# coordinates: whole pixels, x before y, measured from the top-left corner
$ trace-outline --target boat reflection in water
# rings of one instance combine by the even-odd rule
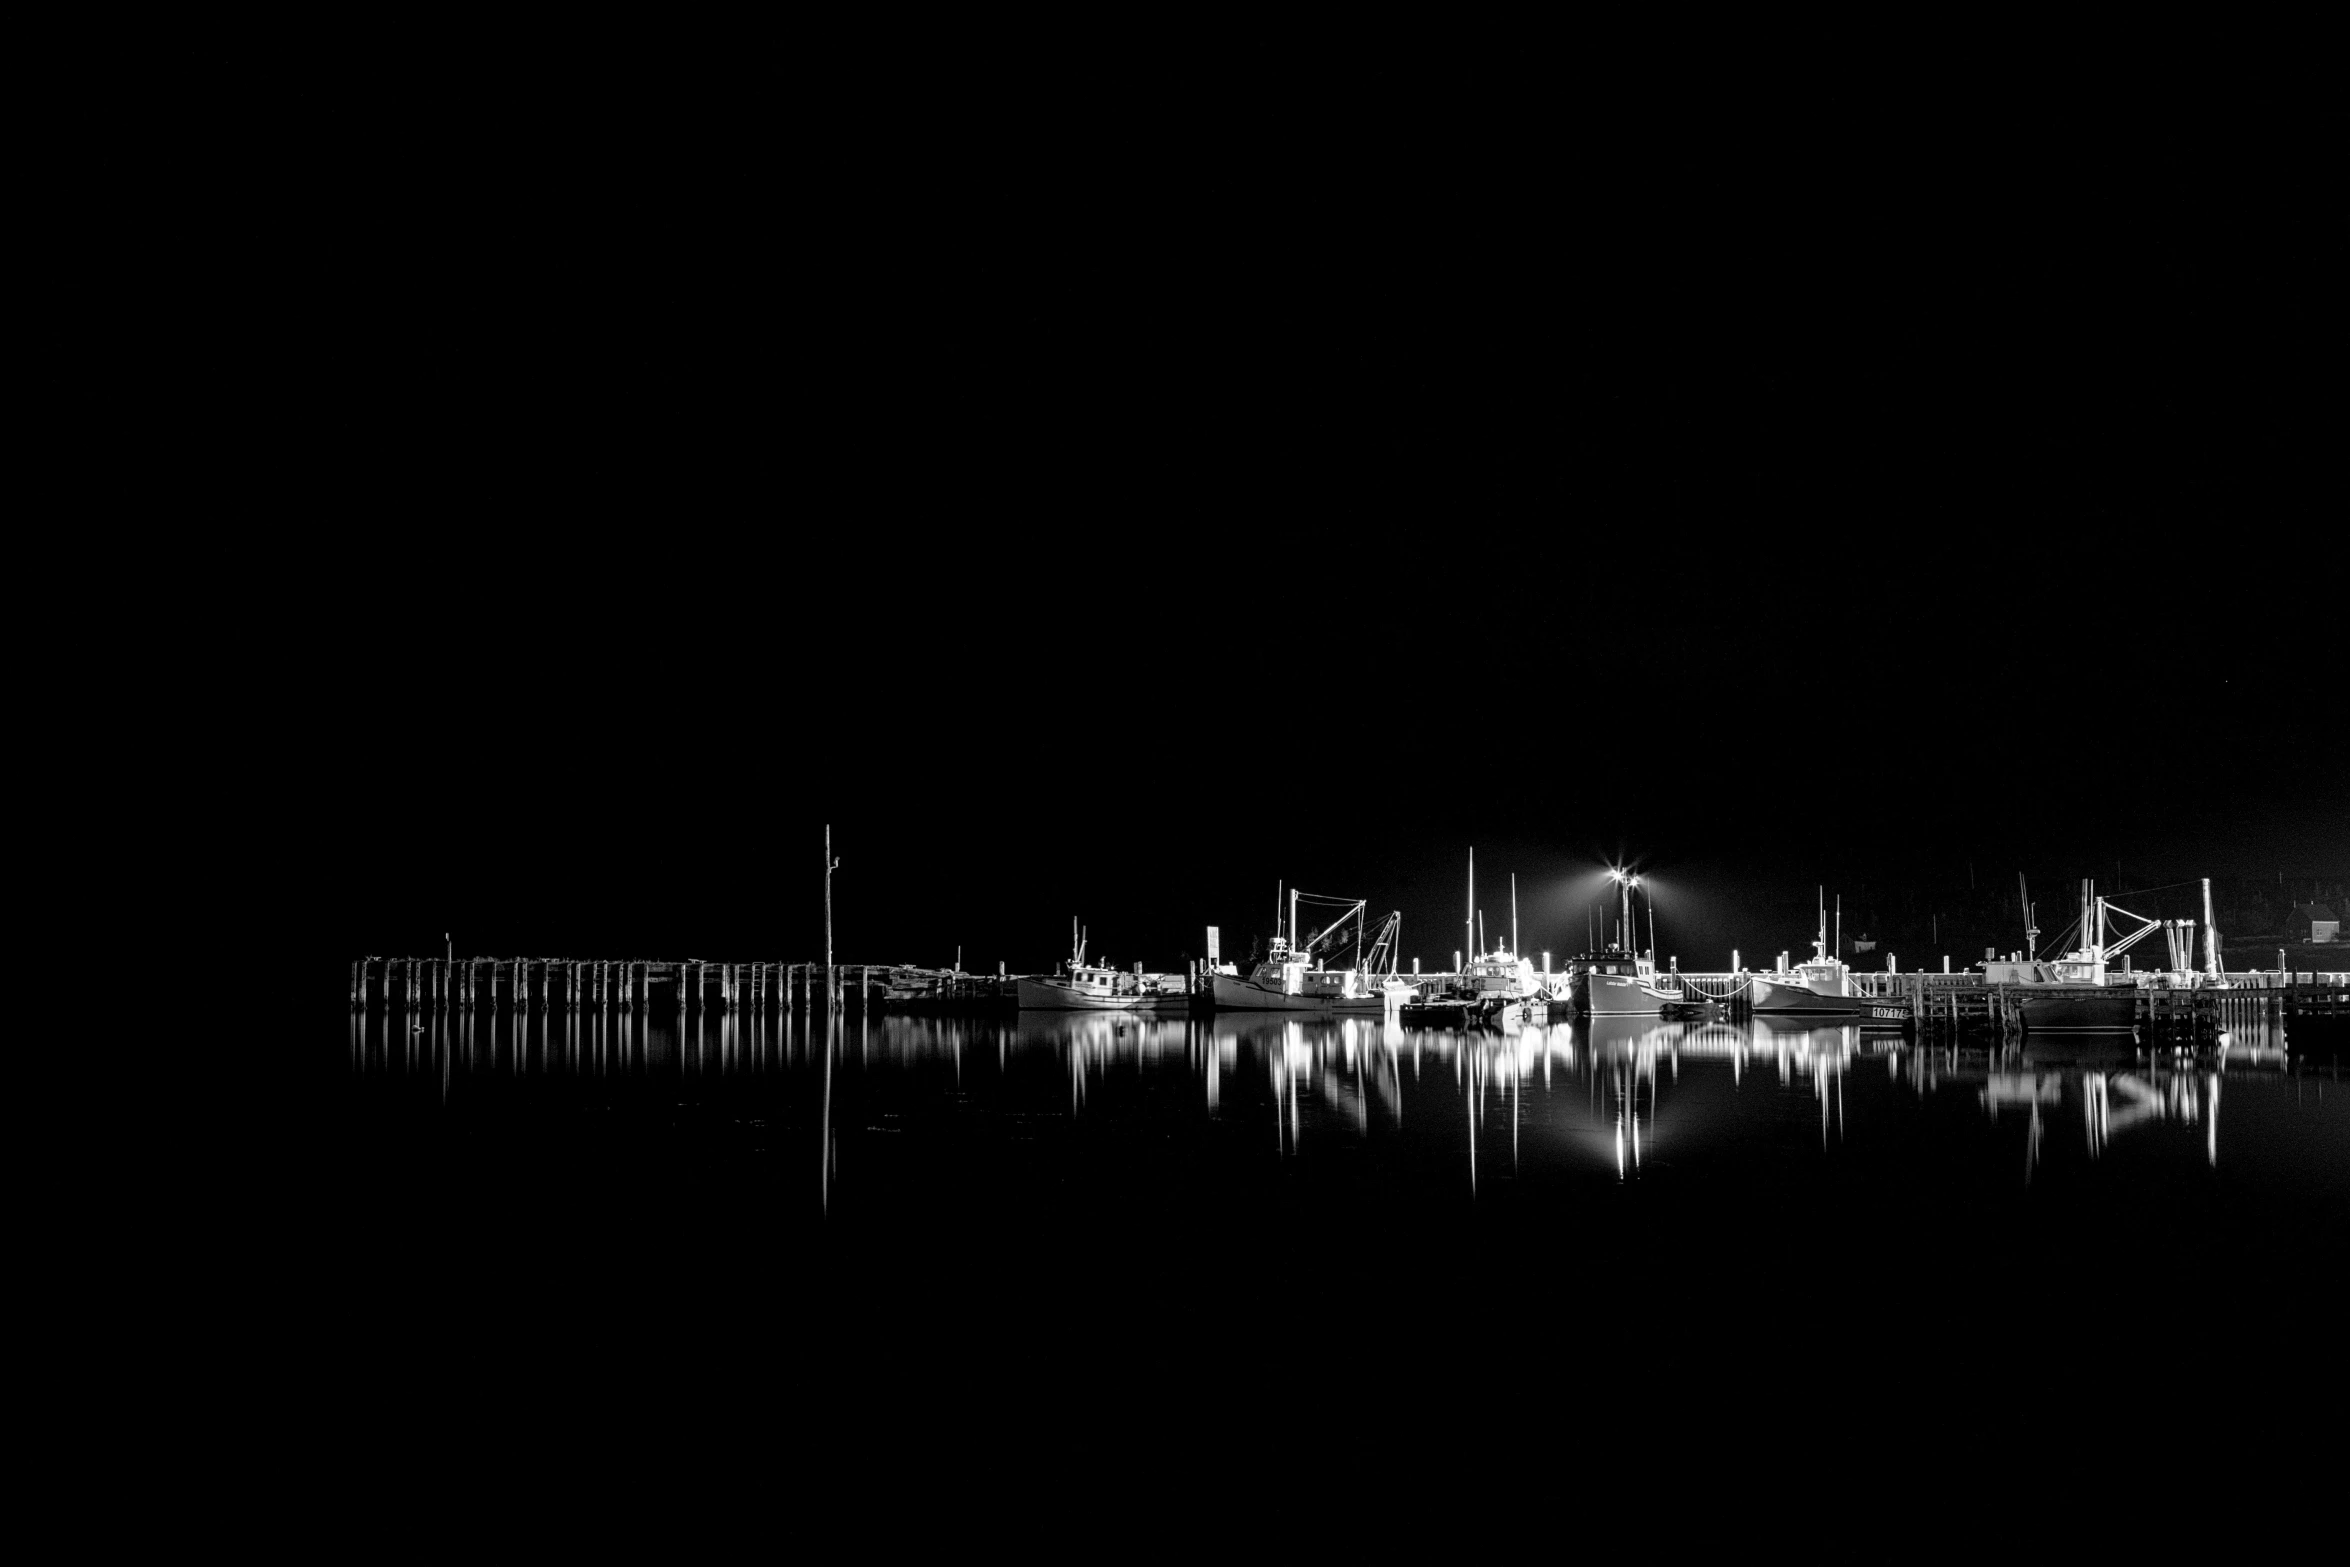
[[[2230,1060],[2276,1058],[2285,1043],[2275,1029],[2241,1028],[2228,1053],[2087,1064],[2038,1062],[2024,1051],[1921,1045],[1850,1022],[1695,1023],[1625,1015],[1479,1029],[1406,1028],[1396,1018],[1257,1014],[1169,1018],[1121,1012],[1024,1013],[1016,1018],[816,1016],[656,1018],[633,1014],[376,1012],[352,1018],[349,1050],[355,1084],[417,1113],[543,1113],[546,1104],[704,1111],[786,1169],[819,1159],[822,1177],[806,1191],[815,1214],[835,1214],[860,1175],[927,1145],[925,1180],[946,1181],[992,1147],[1022,1146],[1049,1164],[1071,1130],[1084,1129],[1088,1147],[1155,1149],[1186,1138],[1200,1160],[1299,1159],[1396,1183],[1485,1201],[1498,1179],[1543,1178],[1545,1193],[1638,1181],[1664,1161],[1727,1171],[1722,1198],[1785,1189],[1816,1160],[1850,1157],[1857,1136],[1902,1149],[1902,1161],[1870,1166],[1872,1179],[1920,1179],[1919,1169],[2017,1168],[2026,1187],[2055,1159],[2084,1170],[2124,1139],[2153,1156],[2219,1168],[2224,1079],[2246,1158],[2288,1142],[2250,1128],[2323,1112],[2312,1095],[2285,1103],[2291,1074],[2228,1069]],[[2310,1159],[2342,1161],[2341,1138],[2298,1136]],[[2242,1122],[2249,1103],[2270,1121]]]

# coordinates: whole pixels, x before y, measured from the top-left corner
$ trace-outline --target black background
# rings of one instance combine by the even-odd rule
[[[254,800],[320,953],[620,953],[805,960],[821,952],[821,832],[834,825],[842,960],[1043,967],[1083,915],[1097,952],[1162,968],[1270,925],[1276,882],[1403,909],[1406,956],[1447,960],[1472,843],[1492,924],[1514,870],[1531,950],[1581,944],[1599,864],[1631,860],[1658,878],[1662,945],[1708,967],[1806,939],[1815,887],[1920,890],[2013,878],[2343,875],[2341,608],[2339,119],[2297,108],[2002,92],[1923,104],[1612,88],[1599,53],[1551,78],[1266,54],[1204,70],[1137,55],[1083,74],[782,49],[625,60],[547,46],[291,85],[226,164],[262,235],[244,263],[265,314],[207,363],[225,434],[209,456],[288,530],[294,565],[249,636]]]

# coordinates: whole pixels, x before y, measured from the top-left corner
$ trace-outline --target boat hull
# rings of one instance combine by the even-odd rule
[[[1375,1016],[1382,1016],[1390,1003],[1385,992],[1349,997],[1284,992],[1260,984],[1249,978],[1218,974],[1213,979],[1213,1004],[1217,1011],[1272,1011]]]
[[[1660,1016],[1663,1005],[1672,998],[1653,993],[1634,975],[1579,972],[1570,980],[1570,993],[1578,1012],[1593,1016]]]
[[[1397,1021],[1406,1027],[1452,1027],[1456,1028],[1496,1026],[1506,1021],[1521,1020],[1521,1003],[1498,997],[1472,1000],[1462,999],[1405,1002],[1397,1009]]]
[[[1814,1016],[1894,1023],[1910,1021],[1911,1008],[1904,999],[1861,996],[1824,995],[1804,987],[1758,977],[1750,981],[1750,1009],[1758,1015]]]
[[[1111,1011],[1158,1015],[1180,1015],[1189,1011],[1191,997],[1181,993],[1162,993],[1097,995],[1044,981],[1022,978],[1017,985],[1017,1003],[1020,1010]]]
[[[2074,992],[2021,994],[2016,1002],[2019,1022],[2026,1033],[2057,1034],[2129,1034],[2135,1026],[2136,992],[2125,988],[2084,986]]]

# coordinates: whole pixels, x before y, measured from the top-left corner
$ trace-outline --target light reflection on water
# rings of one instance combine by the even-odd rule
[[[941,1107],[1003,1127],[1048,1115],[1141,1138],[1202,1117],[1290,1161],[1326,1158],[1348,1144],[1378,1152],[1434,1148],[1472,1198],[1503,1177],[1637,1183],[1662,1168],[1717,1163],[1744,1170],[1759,1152],[1807,1147],[1813,1160],[1835,1159],[1853,1141],[1916,1139],[1956,1164],[1992,1149],[2016,1186],[2030,1187],[2054,1158],[2093,1163],[2135,1146],[2166,1164],[2188,1161],[2213,1170],[2280,1144],[2273,1124],[2329,1115],[2298,1075],[2240,1064],[2279,1060],[2285,1040],[2275,1030],[2241,1029],[2224,1056],[2137,1055],[2126,1040],[2079,1060],[2037,1060],[2030,1051],[1923,1045],[1849,1025],[1804,1027],[1605,1018],[1477,1031],[1405,1029],[1392,1020],[1024,1015],[1003,1020],[808,1014],[658,1018],[618,1012],[433,1012],[418,1018],[379,1009],[351,1019],[350,1060],[361,1085],[430,1087],[443,1107],[501,1084],[524,1095],[623,1096],[631,1092],[705,1098],[759,1129],[819,1123],[805,1150],[821,1167],[814,1195],[829,1213],[842,1183],[843,1149],[903,1136]],[[2341,1181],[2343,1139],[2318,1137],[2316,1163],[2287,1178]],[[1050,1108],[1038,1103],[1039,1067],[1062,1085]],[[2234,1138],[2234,1114],[2249,1106],[2261,1129]]]

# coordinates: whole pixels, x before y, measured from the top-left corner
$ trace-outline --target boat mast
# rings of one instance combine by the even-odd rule
[[[1815,951],[1824,959],[1826,952],[1827,928],[1824,883],[1818,886],[1818,927],[1815,939]]]
[[[1513,872],[1510,876],[1512,923],[1512,940],[1510,950],[1514,958],[1519,952],[1519,937],[1517,903],[1515,892],[1515,878]]]
[[[1468,873],[1468,900],[1465,920],[1467,945],[1473,954],[1479,947],[1474,894],[1474,851],[1472,845],[1469,850]]]
[[[1292,890],[1289,894],[1289,944],[1292,958],[1302,960],[1297,950],[1298,931],[1297,910],[1299,894]]]
[[[1836,943],[1835,960],[1841,962],[1841,897],[1840,893],[1836,903]]]

